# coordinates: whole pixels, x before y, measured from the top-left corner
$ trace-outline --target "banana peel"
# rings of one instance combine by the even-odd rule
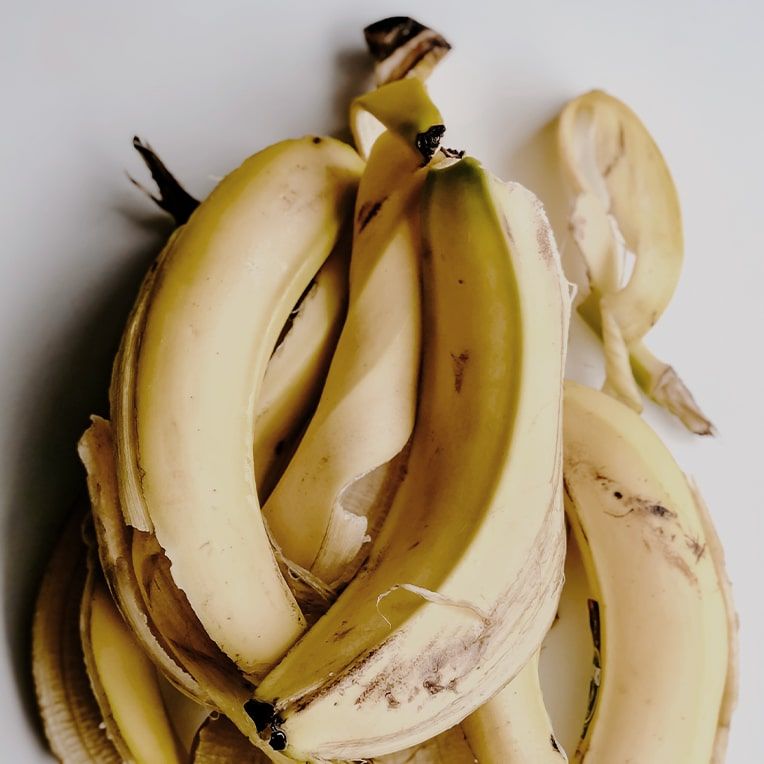
[[[636,384],[655,402],[677,416],[693,432],[704,435],[713,433],[713,427],[673,368],[652,355],[642,340],[667,308],[679,280],[684,254],[681,212],[674,181],[659,148],[637,115],[625,103],[597,89],[569,101],[558,118],[558,146],[561,170],[572,197],[570,224],[572,238],[586,266],[589,293],[577,308],[586,321],[603,338],[606,358],[605,390],[639,413],[643,405]],[[627,253],[634,255],[633,269],[624,284],[624,269]]]
[[[86,672],[80,634],[80,607],[88,573],[82,527],[86,512],[77,510],[70,518],[47,567],[37,598],[32,629],[32,667],[36,696],[47,739],[55,756],[68,764],[89,764],[94,761],[105,764],[119,764],[123,759],[103,726],[101,712]]]

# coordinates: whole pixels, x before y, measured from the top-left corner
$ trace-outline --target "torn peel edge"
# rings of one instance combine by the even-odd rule
[[[710,764],[724,764],[732,716],[737,705],[739,690],[739,619],[734,603],[731,582],[727,574],[724,549],[713,522],[709,509],[702,496],[694,479],[688,475],[685,475],[689,489],[694,499],[705,537],[706,545],[716,572],[726,611],[728,632],[728,668],[719,713],[717,730]]]
[[[678,418],[687,429],[695,434],[703,436],[715,436],[717,431],[695,400],[689,389],[671,365],[662,361],[655,356],[642,340],[628,346],[630,370],[636,383],[649,398],[659,406]],[[602,322],[600,314],[598,292],[589,285],[590,292],[577,304],[577,311],[594,333],[602,340]],[[618,364],[619,374],[626,374],[621,365]]]
[[[391,629],[392,625],[379,606],[381,602],[396,591],[405,591],[420,597],[430,603],[469,610],[477,617],[486,624],[491,620],[491,614],[466,600],[455,599],[418,585],[407,583],[394,585],[377,596],[376,607],[378,613]]]

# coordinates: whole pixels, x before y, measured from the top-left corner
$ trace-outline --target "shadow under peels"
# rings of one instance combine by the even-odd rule
[[[7,649],[21,705],[31,727],[43,742],[42,728],[36,706],[31,669],[31,625],[36,595],[46,563],[68,518],[86,498],[84,474],[76,453],[76,444],[92,413],[108,414],[108,387],[113,358],[126,320],[146,268],[160,250],[173,227],[167,218],[154,215],[137,215],[134,208],[119,209],[148,233],[147,242],[121,260],[93,293],[90,306],[73,319],[63,316],[47,341],[36,343],[41,350],[30,366],[30,378],[43,381],[19,392],[18,419],[11,431],[19,433],[12,479],[8,489],[9,504],[3,516],[4,611]]]
[[[37,591],[50,554],[69,517],[86,499],[85,476],[76,452],[76,443],[87,426],[92,413],[108,416],[108,388],[113,360],[128,315],[147,267],[161,250],[174,226],[169,217],[139,212],[140,204],[118,192],[117,212],[144,232],[144,244],[122,259],[93,293],[89,307],[74,317],[62,316],[51,335],[41,342],[38,356],[30,362],[29,378],[43,381],[19,392],[16,420],[11,429],[19,435],[14,461],[12,482],[7,488],[8,504],[3,517],[4,612],[7,649],[20,703],[27,719],[43,747],[45,738],[36,705],[31,668],[31,626]],[[347,118],[351,101],[372,85],[372,62],[360,38],[358,46],[337,53],[331,136],[353,143]]]

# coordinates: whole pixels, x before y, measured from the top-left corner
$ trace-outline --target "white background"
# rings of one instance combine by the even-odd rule
[[[448,145],[468,149],[501,176],[526,182],[548,203],[554,222],[559,199],[543,141],[534,135],[570,96],[600,86],[627,101],[646,123],[669,161],[682,200],[686,238],[686,265],[675,299],[649,339],[652,349],[676,366],[719,429],[716,440],[692,438],[664,414],[648,407],[647,415],[685,468],[699,479],[725,545],[741,621],[742,685],[728,761],[740,764],[759,760],[764,701],[762,588],[764,548],[761,478],[764,473],[762,386],[764,167],[762,148],[764,113],[763,3],[757,2],[477,2],[189,2],[4,2],[0,35],[0,360],[0,488],[2,499],[1,569],[0,734],[4,762],[46,761],[34,716],[28,667],[30,602],[54,535],[83,485],[73,446],[91,411],[103,412],[110,360],[140,275],[170,227],[127,182],[124,170],[146,177],[129,141],[134,133],[148,139],[194,194],[201,195],[246,155],[281,137],[341,130],[348,101],[361,86],[367,69],[360,28],[376,19],[403,11],[440,30],[455,47],[430,84],[448,126]],[[600,359],[586,329],[574,327],[570,375],[599,383]]]

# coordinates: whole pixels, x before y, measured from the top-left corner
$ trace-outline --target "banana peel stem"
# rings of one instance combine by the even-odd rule
[[[705,416],[687,387],[672,366],[656,358],[641,340],[630,348],[631,367],[637,382],[652,400],[679,418],[688,430],[701,436],[716,435],[716,430],[712,422]]]
[[[450,51],[451,46],[443,36],[410,17],[397,16],[384,19],[367,26],[364,30],[364,35],[369,52],[374,61],[374,73],[377,86],[408,77],[417,77],[423,80],[428,78],[438,63]]]
[[[200,203],[196,198],[189,194],[170,171],[148,143],[135,136],[132,144],[147,166],[158,189],[159,195],[154,194],[128,173],[128,178],[130,182],[149,197],[163,210],[170,214],[178,226],[184,224]]]

